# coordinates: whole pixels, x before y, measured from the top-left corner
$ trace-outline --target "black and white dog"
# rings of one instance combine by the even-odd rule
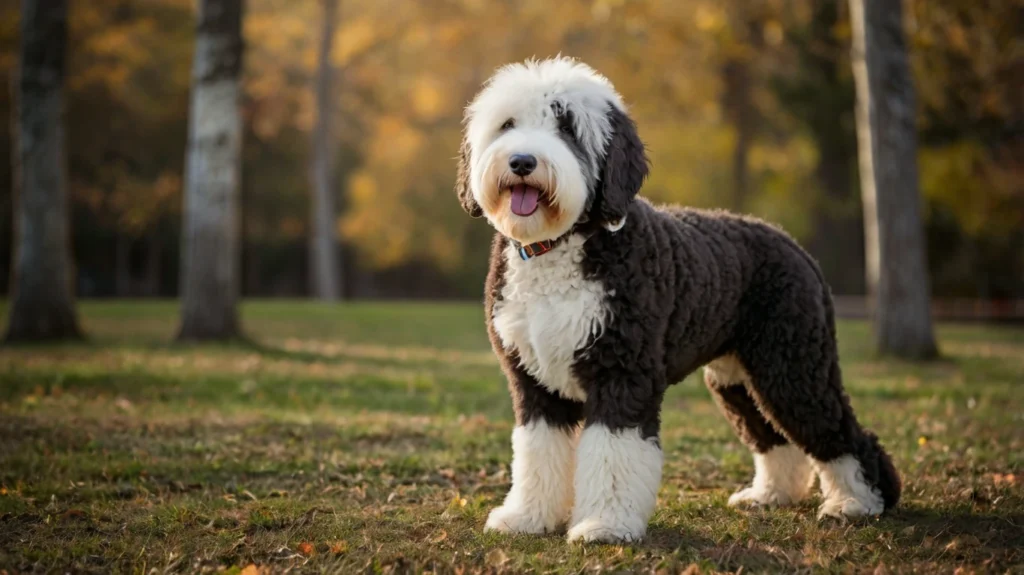
[[[661,403],[666,389],[703,365],[707,387],[753,455],[756,469],[752,485],[732,495],[729,505],[787,505],[806,497],[817,474],[823,495],[820,516],[876,515],[898,503],[901,481],[876,437],[858,424],[841,383],[830,293],[815,262],[783,232],[755,218],[683,208],[656,208],[637,195],[649,169],[645,149],[621,99],[609,81],[584,64],[563,58],[509,65],[498,70],[468,107],[456,188],[463,208],[473,216],[484,216],[496,230],[486,287],[486,316],[492,345],[508,378],[517,420],[513,435],[512,487],[502,506],[492,511],[485,527],[506,532],[545,533],[567,525],[569,541],[636,541],[643,537],[659,492],[663,457],[658,438]]]

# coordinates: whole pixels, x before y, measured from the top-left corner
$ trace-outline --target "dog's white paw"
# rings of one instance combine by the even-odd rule
[[[818,513],[818,519],[833,518],[842,519],[859,517],[880,515],[884,510],[884,504],[880,497],[874,498],[859,499],[854,497],[847,497],[843,498],[832,498],[826,499],[820,507]]]
[[[865,481],[860,463],[853,456],[847,455],[827,463],[818,463],[821,481],[823,501],[818,513],[819,519],[829,517],[842,519],[878,515],[884,511],[884,501],[877,489],[871,486]]]
[[[568,532],[567,538],[569,542],[581,541],[585,543],[633,543],[641,541],[645,534],[646,526],[632,526],[620,524],[611,524],[598,518],[582,520],[571,527]]]
[[[502,506],[492,510],[485,524],[485,530],[490,530],[507,533],[541,534],[553,532],[558,528],[559,524],[557,520],[526,509]]]
[[[733,494],[728,501],[728,505],[732,507],[739,507],[743,506],[752,507],[757,507],[786,506],[791,505],[795,502],[792,496],[784,491],[767,489],[757,486],[743,489]]]

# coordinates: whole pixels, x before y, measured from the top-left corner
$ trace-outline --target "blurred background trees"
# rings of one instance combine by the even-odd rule
[[[246,47],[240,102],[242,132],[239,290],[246,296],[304,296],[317,294],[313,238],[336,234],[338,291],[352,297],[479,297],[489,240],[487,225],[464,217],[451,194],[462,108],[496,66],[512,60],[563,53],[584,59],[609,76],[631,104],[655,166],[644,194],[654,200],[739,209],[776,220],[817,255],[836,294],[865,294],[864,242],[855,128],[850,16],[846,3],[805,0],[608,0],[488,2],[477,0],[348,0],[339,3],[336,18],[325,22],[324,0],[247,0],[243,31]],[[183,184],[196,13],[193,0],[110,0],[70,4],[66,101],[68,175],[76,289],[80,296],[176,296],[180,284]],[[917,89],[917,154],[932,290],[938,297],[1024,298],[1024,141],[1022,12],[1016,0],[907,0],[904,4],[911,68]],[[0,73],[9,78],[17,62],[20,12],[17,0],[0,0]],[[12,201],[10,165],[0,162],[0,273],[11,273]],[[0,130],[11,133],[11,97],[7,90],[0,95]],[[317,100],[319,70],[333,71],[332,95]],[[327,157],[314,153],[317,125],[329,133]],[[337,215],[318,222],[323,190],[327,190]],[[320,41],[325,23],[336,24],[330,45]],[[2,138],[0,153],[11,158],[10,141]]]
[[[182,235],[181,327],[178,338],[184,340],[228,339],[240,334],[237,306],[239,297],[240,247],[242,126],[240,113],[241,85],[244,45],[242,36],[243,0],[200,0],[196,31],[196,47],[192,63],[191,94],[185,169],[184,227]]]
[[[64,89],[66,66],[67,0],[48,1],[26,0],[22,3],[21,38],[18,65],[11,79],[16,103],[12,131],[14,152],[10,157],[14,172],[13,228],[16,242],[12,280],[12,302],[6,336],[7,341],[21,341],[75,339],[81,337],[73,302],[71,276],[73,272],[70,257],[64,118]]]
[[[335,160],[334,156],[335,144],[333,133],[334,89],[334,65],[332,61],[332,52],[337,14],[337,0],[322,0],[321,25],[317,56],[317,72],[315,82],[316,113],[312,140],[310,222],[309,250],[311,295],[319,299],[329,301],[337,300],[341,296],[340,281],[340,255],[337,230],[337,202],[338,188],[334,170]]]

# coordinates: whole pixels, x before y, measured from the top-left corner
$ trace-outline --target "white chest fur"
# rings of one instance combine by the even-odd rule
[[[576,401],[585,401],[587,395],[573,376],[572,367],[577,351],[587,344],[591,337],[600,334],[607,316],[604,288],[600,283],[583,279],[581,268],[583,237],[571,236],[546,254],[523,261],[511,245],[505,252],[507,263],[501,301],[496,303],[493,313],[493,325],[505,348],[516,351],[525,370],[552,392]]]

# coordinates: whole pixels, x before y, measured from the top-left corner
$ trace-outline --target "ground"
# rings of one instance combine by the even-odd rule
[[[672,388],[666,399],[662,441],[667,461],[657,509],[645,543],[622,546],[570,546],[561,535],[515,537],[482,532],[484,520],[509,487],[511,409],[504,382],[487,345],[480,304],[333,304],[254,302],[244,304],[244,324],[254,343],[205,346],[172,345],[177,309],[175,303],[82,303],[80,309],[90,342],[71,345],[0,348],[0,572],[196,572],[200,571],[459,572],[789,572],[1024,572],[1024,332],[1023,328],[941,325],[939,332],[944,361],[918,366],[873,358],[867,324],[841,321],[839,333],[844,373],[855,410],[866,425],[878,432],[905,480],[901,506],[880,518],[844,523],[815,519],[816,497],[795,509],[741,511],[726,507],[727,497],[752,477],[752,459],[731,432],[696,375]]]

